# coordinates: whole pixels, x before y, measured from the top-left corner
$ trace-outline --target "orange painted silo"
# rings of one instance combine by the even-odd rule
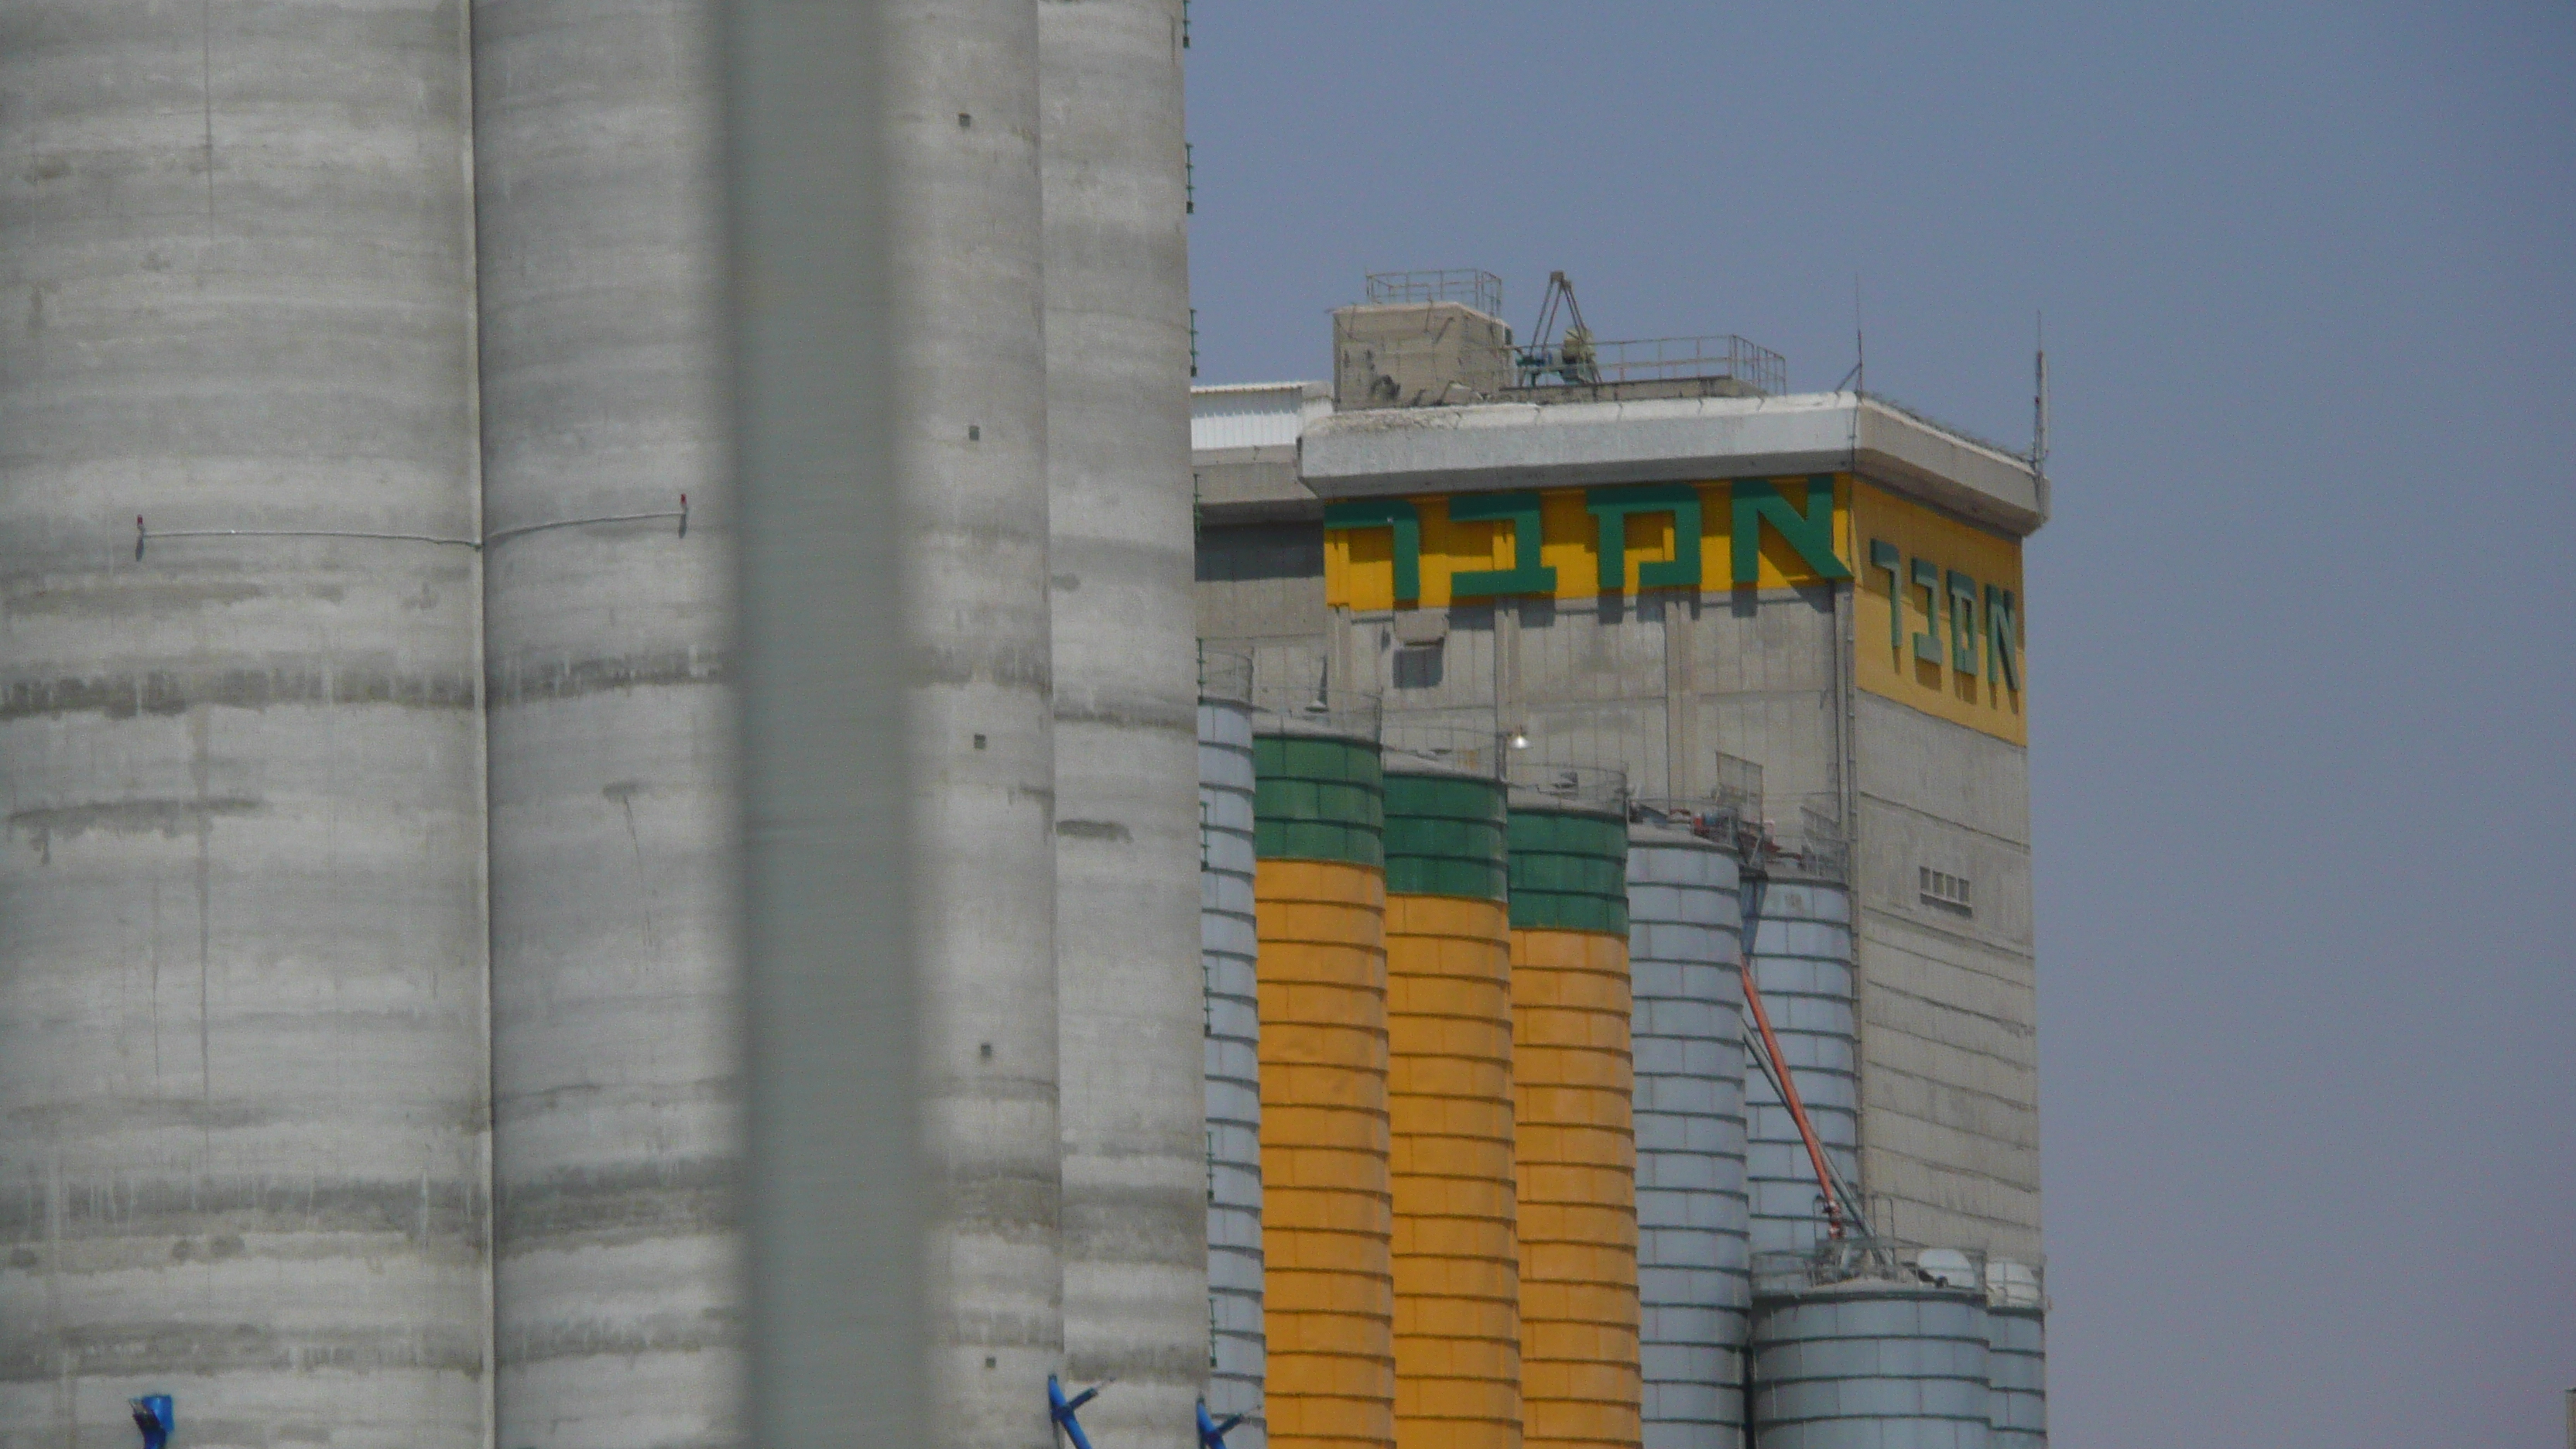
[[[1385,898],[1380,760],[1375,741],[1324,733],[1256,734],[1256,883],[1266,1359],[1264,1398],[1270,1449],[1391,1449],[1395,1442]]]
[[[1386,844],[1396,1390],[1396,1433],[1402,1449],[1518,1449],[1522,1442],[1519,1270],[1513,1147],[1511,968],[1504,787],[1497,781],[1452,771],[1398,767],[1386,776]]]
[[[1631,1008],[1625,879],[1626,823],[1620,815],[1514,800],[1509,824],[1511,946],[1520,1260],[1524,1443],[1532,1449],[1636,1449],[1642,1432]]]

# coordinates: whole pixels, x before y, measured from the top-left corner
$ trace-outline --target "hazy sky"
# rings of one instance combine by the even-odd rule
[[[1568,269],[1602,337],[1738,332],[1787,353],[1793,389],[1830,388],[1852,364],[1856,276],[1873,389],[2016,447],[2028,439],[2032,313],[2044,308],[2055,393],[2056,518],[2028,549],[2053,1429],[2061,1449],[2554,1449],[2576,1358],[2576,466],[2576,11],[2565,3],[2093,6],[1199,1],[1193,8],[1194,280],[1206,382],[1328,376],[1327,308],[1356,299],[1365,270],[1478,265],[1507,277],[1506,314],[1526,331],[1549,269]]]

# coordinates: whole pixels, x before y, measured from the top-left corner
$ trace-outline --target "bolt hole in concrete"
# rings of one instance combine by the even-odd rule
[[[958,116],[958,123],[961,129],[970,128],[972,123],[971,114],[962,112]]]
[[[992,1043],[984,1043],[979,1045],[979,1054],[982,1059],[989,1060],[994,1056]]]
[[[972,736],[973,748],[980,751],[987,749],[987,738],[985,734],[978,733]]]
[[[968,441],[980,441],[980,425],[970,425],[967,431]]]

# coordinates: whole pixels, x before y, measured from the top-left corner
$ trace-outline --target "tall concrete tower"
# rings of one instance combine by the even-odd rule
[[[892,289],[896,302],[897,467],[910,569],[905,578],[911,661],[911,753],[851,767],[907,769],[915,788],[917,944],[927,1019],[921,1054],[938,1219],[930,1252],[930,1349],[945,1443],[982,1449],[1047,1449],[1054,1438],[1042,1385],[1062,1356],[1053,798],[1048,569],[1047,423],[1037,7],[1028,0],[892,0],[885,8]]]
[[[709,1449],[742,1441],[743,1308],[733,1184],[741,1130],[731,915],[732,508],[720,418],[712,18],[704,4],[479,0],[473,25],[484,461],[493,1007],[496,1443],[514,1449]]]
[[[1039,12],[1046,251],[1047,453],[1054,692],[1058,999],[1062,1080],[1065,1371],[1077,1381],[1117,1380],[1083,1415],[1100,1443],[1184,1445],[1209,1364],[1202,978],[1199,931],[1195,649],[1181,25],[1180,0],[1041,0]]]
[[[486,980],[467,26],[462,0],[385,0],[362,7],[9,0],[0,55],[0,148],[12,158],[0,223],[9,317],[0,334],[0,772],[9,793],[0,914],[0,1445],[131,1442],[126,1395],[172,1391],[194,1446],[297,1440],[411,1449],[475,1449],[487,1443]]]

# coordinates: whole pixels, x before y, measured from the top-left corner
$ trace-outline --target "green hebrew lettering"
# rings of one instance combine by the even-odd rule
[[[1691,484],[1587,490],[1586,508],[1595,518],[1599,560],[1598,585],[1604,593],[1624,590],[1626,574],[1625,541],[1627,518],[1637,515],[1669,514],[1674,518],[1675,542],[1673,559],[1640,564],[1639,588],[1696,587],[1701,581],[1702,562],[1701,547],[1702,506],[1698,489]]]
[[[1949,633],[1951,649],[1951,669],[1971,680],[1976,675],[1978,663],[1978,598],[1976,581],[1959,571],[1949,570],[1946,576],[1949,598]]]
[[[1929,560],[1917,558],[1911,561],[1911,581],[1924,591],[1927,631],[1914,634],[1913,643],[1915,657],[1919,660],[1939,665],[1943,657],[1936,631],[1939,627],[1942,615],[1940,594],[1941,572],[1938,566]]]
[[[1420,536],[1418,512],[1413,502],[1402,499],[1369,499],[1327,503],[1323,526],[1328,530],[1391,527],[1393,536],[1394,595],[1399,600],[1418,600],[1420,596]]]
[[[2018,660],[2018,632],[2016,602],[2014,592],[1989,584],[1984,591],[1987,677],[1990,683],[1999,683],[2016,695],[2022,690]]]
[[[1759,526],[1766,521],[1821,578],[1832,580],[1850,579],[1854,575],[1835,553],[1833,533],[1833,484],[1829,475],[1809,478],[1805,513],[1794,508],[1768,480],[1737,480],[1731,483],[1731,582],[1740,587],[1759,582]]]
[[[1870,567],[1888,574],[1889,621],[1888,626],[1889,645],[1892,653],[1901,653],[1903,648],[1902,620],[1904,588],[1900,571],[1901,555],[1895,546],[1882,540],[1873,539],[1869,546]]]
[[[1553,594],[1556,584],[1556,569],[1541,564],[1541,500],[1536,492],[1454,496],[1449,503],[1449,516],[1453,522],[1509,522],[1513,527],[1515,567],[1509,569],[1462,571],[1451,576],[1452,598],[1485,597],[1522,594]]]

